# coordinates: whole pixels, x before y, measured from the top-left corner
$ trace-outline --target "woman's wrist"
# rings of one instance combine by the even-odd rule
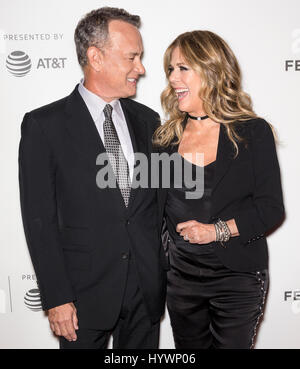
[[[235,221],[234,219],[231,219],[227,221],[226,222],[229,228],[231,235],[231,237],[234,237],[239,236],[239,232]]]
[[[212,228],[212,238],[213,236],[212,242],[216,242],[217,237],[215,225],[213,224],[211,224]]]
[[[239,236],[239,232],[236,224],[234,219],[231,219],[227,221],[224,221],[220,219],[219,219],[213,224],[214,228],[214,234],[215,236],[214,241],[222,243],[220,244],[225,247],[225,243],[228,242],[231,237]]]

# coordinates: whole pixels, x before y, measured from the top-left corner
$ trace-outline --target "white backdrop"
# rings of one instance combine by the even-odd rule
[[[260,328],[256,348],[300,348],[300,261],[298,213],[300,208],[299,190],[299,167],[300,147],[298,139],[300,132],[299,106],[300,100],[300,0],[211,0],[207,1],[197,0],[153,0],[149,2],[137,0],[102,1],[90,0],[79,2],[64,0],[1,0],[0,25],[0,66],[1,86],[0,91],[1,111],[0,151],[1,169],[0,194],[0,348],[58,348],[58,341],[51,333],[44,312],[32,310],[32,302],[24,300],[39,300],[34,272],[26,246],[20,214],[17,161],[21,122],[25,112],[65,96],[71,92],[82,76],[76,57],[73,36],[74,30],[81,16],[94,9],[104,6],[122,7],[130,12],[141,16],[143,23],[141,31],[144,40],[146,76],[139,81],[137,100],[153,108],[163,116],[159,96],[165,85],[165,79],[162,66],[163,53],[171,41],[182,32],[198,29],[207,29],[217,33],[227,41],[238,57],[244,75],[244,89],[253,97],[255,111],[275,126],[280,140],[278,151],[281,168],[287,217],[283,226],[269,237],[270,267],[271,282],[264,319]],[[7,69],[7,58],[19,58],[22,52],[28,58],[28,69],[25,76],[15,76]],[[161,328],[160,348],[174,348],[169,319],[166,312]]]

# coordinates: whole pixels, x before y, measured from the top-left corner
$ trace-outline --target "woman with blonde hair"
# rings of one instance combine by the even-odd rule
[[[176,168],[171,171],[171,188],[159,190],[160,220],[167,226],[163,238],[167,240],[170,265],[168,276],[167,305],[174,336],[175,345],[177,349],[226,348],[252,348],[260,319],[262,315],[268,284],[268,256],[266,234],[281,222],[284,215],[284,209],[279,168],[272,126],[254,114],[250,97],[242,90],[240,69],[236,58],[226,42],[214,33],[207,31],[194,31],[179,35],[165,51],[164,66],[168,84],[161,97],[163,107],[167,115],[167,121],[158,128],[154,136],[154,144],[163,152],[178,155],[183,167],[189,167],[194,177],[199,170],[204,176],[203,195],[190,198],[186,195],[190,190],[183,179],[180,186],[174,184]]]

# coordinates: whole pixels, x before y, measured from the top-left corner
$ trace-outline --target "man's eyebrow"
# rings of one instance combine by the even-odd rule
[[[143,52],[145,51],[143,51],[139,53],[137,52],[128,52],[127,54],[131,56],[134,56],[143,55]]]

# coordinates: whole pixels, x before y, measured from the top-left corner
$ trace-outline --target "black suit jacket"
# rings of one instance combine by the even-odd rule
[[[37,276],[44,309],[48,309],[65,303],[74,301],[78,311],[79,325],[103,329],[111,329],[118,316],[124,291],[129,256],[134,259],[138,273],[140,287],[152,321],[158,321],[164,310],[165,294],[165,270],[167,266],[164,253],[161,247],[158,223],[157,190],[140,188],[132,190],[128,208],[125,207],[119,188],[99,189],[96,184],[96,175],[100,168],[96,163],[97,155],[105,151],[96,127],[76,86],[75,90],[67,97],[26,114],[21,127],[22,134],[19,151],[19,172],[21,205],[24,228],[30,253]],[[159,115],[145,106],[129,99],[120,99],[131,137],[134,152],[143,152],[148,158],[152,150],[151,137],[159,122]]]
[[[230,269],[236,271],[258,271],[268,267],[268,254],[266,238],[266,233],[280,223],[284,215],[284,209],[279,167],[273,133],[267,122],[262,119],[256,118],[243,123],[236,123],[237,132],[244,140],[239,145],[239,155],[234,159],[234,146],[228,138],[223,124],[220,129],[215,176],[212,191],[212,212],[209,224],[220,218],[225,221],[234,218],[241,236],[231,238],[224,247],[218,242],[214,242],[214,250],[223,264]],[[161,189],[159,193],[160,213],[160,225],[163,226],[164,209],[167,197],[167,189]],[[178,150],[178,145],[168,147],[167,151],[171,153]],[[171,241],[169,237],[164,234],[164,245],[167,250],[167,243]]]

